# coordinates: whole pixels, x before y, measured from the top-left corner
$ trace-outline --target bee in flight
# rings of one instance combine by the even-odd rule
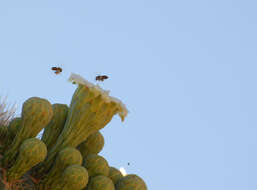
[[[96,76],[95,80],[98,81],[105,81],[103,80],[108,79],[108,76],[104,75],[99,75],[97,76]]]
[[[54,67],[50,68],[54,71],[55,71],[55,74],[60,74],[62,72],[62,68],[60,67]]]

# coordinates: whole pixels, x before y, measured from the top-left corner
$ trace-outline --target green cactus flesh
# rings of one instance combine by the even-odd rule
[[[21,127],[18,131],[11,145],[7,151],[5,152],[3,160],[3,164],[7,167],[9,164],[13,162],[15,157],[17,153],[17,150],[23,141],[28,138],[36,137],[36,136],[50,121],[53,115],[51,104],[45,99],[40,98],[36,97],[32,97],[25,101],[22,108],[22,117]]]
[[[90,178],[87,186],[85,190],[115,190],[115,187],[111,179],[107,177],[102,175],[100,175]],[[130,189],[133,190],[135,189]]]
[[[93,90],[83,85],[79,85],[74,94],[71,102],[70,107],[65,125],[61,133],[58,138],[56,143],[51,150],[50,150],[45,162],[40,166],[39,173],[43,173],[49,169],[53,160],[58,152],[63,148],[68,147],[66,146],[77,147],[81,142],[85,141],[88,136],[96,132],[105,126],[112,119],[113,115],[117,113],[119,104],[113,101],[106,102],[101,93]]]
[[[119,170],[114,167],[110,167],[109,169],[109,173],[108,177],[112,180],[115,185],[119,179],[120,180],[123,176],[121,172],[119,171],[121,170]]]
[[[0,126],[0,190],[79,190],[148,190],[143,180],[135,175],[122,176],[121,172],[114,167],[110,167],[107,161],[101,156],[97,155],[102,149],[104,145],[104,139],[99,130],[106,126],[111,120],[114,115],[118,113],[123,121],[127,114],[127,108],[117,99],[109,96],[108,91],[104,91],[98,86],[90,83],[82,79],[77,75],[72,76],[78,86],[73,96],[69,107],[64,104],[55,104],[51,105],[47,100],[41,98],[33,97],[25,101],[23,105],[21,117],[13,118],[8,126]],[[45,129],[41,140],[35,138],[44,127]]]
[[[102,175],[107,176],[109,175],[109,167],[108,163],[105,158],[99,155],[95,154],[89,154],[85,159],[83,163],[83,165],[88,171],[90,177],[98,175]]]
[[[136,190],[147,190],[147,187],[144,181],[138,176],[134,174],[129,174],[131,175],[127,175],[123,177],[119,180],[118,181],[115,185],[115,190],[133,190],[131,189]]]
[[[47,150],[46,146],[43,142],[36,138],[31,138],[24,140],[24,141],[20,147],[18,156],[14,164],[8,171],[6,177],[7,177],[7,181],[12,181],[17,180],[34,166],[44,160],[47,154]]]
[[[72,147],[68,147],[66,148],[65,148],[59,152],[56,158],[55,163],[52,167],[48,174],[45,177],[42,182],[42,184],[47,185],[49,185],[53,183],[58,179],[66,167],[70,166],[75,164],[80,165],[82,164],[82,157],[80,152],[76,149]]]
[[[41,139],[47,146],[48,150],[50,150],[56,142],[56,140],[61,132],[63,128],[67,117],[68,111],[68,106],[65,104],[53,104],[52,107],[53,111],[53,115],[52,119],[49,123],[44,129],[44,132]]]
[[[104,145],[104,138],[102,134],[98,131],[97,132],[92,134],[84,141],[78,146],[78,148],[81,153],[83,158],[84,158],[89,154],[97,154],[103,149]]]

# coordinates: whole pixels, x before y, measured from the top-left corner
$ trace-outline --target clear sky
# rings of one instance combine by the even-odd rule
[[[48,99],[52,103],[70,103],[72,95],[76,87],[67,81],[71,72],[77,73],[93,83],[96,74],[105,74],[110,77],[100,86],[125,103],[130,112],[123,124],[117,116],[102,130],[106,142],[104,149],[100,154],[106,158],[110,165],[118,168],[123,166],[128,172],[137,174],[145,180],[149,190],[243,190],[255,190],[257,182],[257,93],[256,89],[257,69],[257,1],[221,0],[212,1],[200,0],[173,1],[169,0],[106,0],[88,1],[46,0],[42,1],[26,0],[20,1],[0,1],[0,96],[8,95],[8,103],[18,103],[17,113],[21,112],[22,103],[30,97],[36,96]],[[49,69],[53,66],[63,66],[63,73],[57,76]]]

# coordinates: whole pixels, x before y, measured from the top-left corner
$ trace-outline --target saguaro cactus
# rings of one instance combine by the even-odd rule
[[[70,80],[78,85],[69,106],[62,104],[55,104],[51,105],[47,100],[37,97],[33,97],[24,102],[22,109],[22,114],[21,118],[15,118],[0,125],[0,190],[79,190],[83,189],[88,190],[146,190],[146,186],[142,179],[134,175],[122,176],[120,171],[113,167],[109,167],[107,160],[98,154],[102,149],[104,145],[104,140],[103,135],[98,131],[109,123],[115,114],[119,114],[123,122],[127,114],[127,108],[118,100],[110,96],[108,91],[104,91],[98,86],[90,83],[78,75],[72,74]],[[45,127],[44,133],[40,140],[34,137]]]
[[[55,144],[52,149],[50,149],[46,160],[39,168],[38,173],[43,173],[47,171],[51,166],[52,162],[59,151],[67,146],[76,147],[81,143],[86,140],[88,136],[96,132],[106,126],[111,120],[114,115],[118,113],[123,121],[127,114],[127,110],[125,106],[118,100],[112,97],[111,97],[98,87],[88,82],[80,77],[76,75],[71,75],[71,81],[79,82],[78,87],[73,95],[65,125]]]

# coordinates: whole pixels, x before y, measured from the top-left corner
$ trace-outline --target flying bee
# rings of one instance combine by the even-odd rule
[[[105,81],[103,80],[108,79],[108,76],[104,75],[99,75],[97,76],[96,76],[95,80],[98,81]]]
[[[62,72],[62,68],[60,67],[54,67],[50,68],[54,71],[55,71],[55,74],[60,74]]]

